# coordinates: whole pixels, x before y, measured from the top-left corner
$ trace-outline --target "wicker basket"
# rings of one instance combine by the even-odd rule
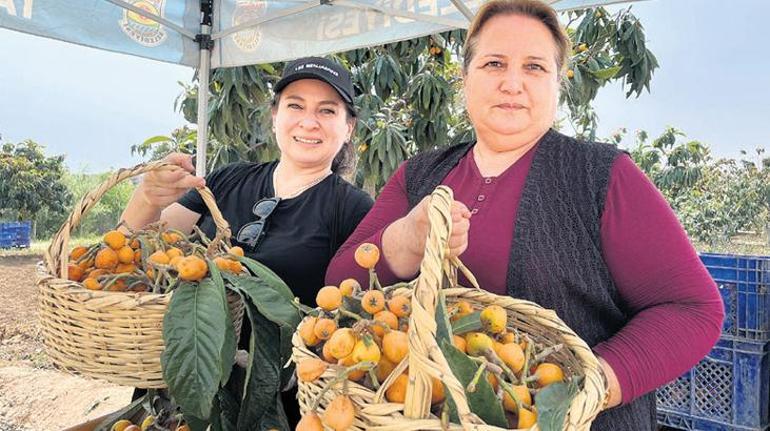
[[[456,287],[457,269],[462,270],[474,284],[475,280],[457,259],[445,259],[445,250],[451,226],[450,208],[453,197],[450,188],[441,186],[433,193],[429,213],[431,228],[426,245],[425,255],[414,289],[398,289],[394,295],[411,295],[412,305],[408,334],[410,354],[392,373],[376,392],[354,382],[346,382],[348,394],[356,407],[354,429],[387,431],[406,430],[442,430],[441,420],[430,412],[431,378],[437,378],[445,384],[456,403],[461,424],[450,424],[450,429],[493,431],[501,428],[484,424],[470,409],[462,385],[452,373],[436,341],[435,310],[438,292],[445,277]],[[527,334],[536,342],[550,345],[562,343],[567,347],[554,354],[554,360],[562,366],[567,376],[584,376],[583,386],[572,402],[564,426],[565,431],[589,430],[591,423],[606,403],[606,384],[597,359],[587,345],[550,310],[545,309],[532,302],[497,295],[475,288],[452,287],[442,290],[449,304],[465,299],[478,309],[495,303],[507,310],[509,328],[514,327]],[[335,371],[331,366],[318,380],[308,383],[300,382],[298,398],[303,414],[310,410],[314,401],[326,385],[335,378]],[[405,404],[391,403],[385,399],[385,391],[395,379],[408,366],[410,375]],[[295,332],[293,355],[294,362],[319,357],[305,346],[300,336]],[[318,411],[323,411],[336,395],[335,391],[326,391],[320,402]],[[529,430],[539,430],[536,425]]]
[[[86,214],[106,192],[121,181],[155,170],[176,169],[165,162],[154,162],[116,172],[97,188],[83,197],[54,237],[45,255],[45,261],[39,264],[37,270],[37,283],[39,290],[39,316],[47,353],[55,365],[68,371],[122,385],[144,388],[164,388],[160,357],[164,347],[162,324],[172,293],[163,294],[95,291],[84,289],[81,284],[67,279],[68,245],[70,235]],[[217,225],[218,236],[229,240],[230,232],[229,226],[222,216],[210,191],[205,187],[199,190]],[[244,308],[239,296],[228,292],[228,304],[235,327],[236,338],[240,333]]]

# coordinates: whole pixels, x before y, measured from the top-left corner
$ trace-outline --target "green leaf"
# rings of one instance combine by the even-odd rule
[[[343,296],[342,303],[345,309],[359,315],[361,315],[364,311],[361,305],[361,301],[347,296]]]
[[[252,329],[250,337],[250,360],[247,369],[240,414],[238,418],[237,430],[251,430],[275,428],[286,430],[289,428],[280,400],[282,356],[279,345],[275,341],[280,335],[279,327],[262,315],[253,303],[247,301],[246,313],[250,321]]]
[[[220,383],[223,387],[230,378],[230,374],[235,361],[235,355],[237,344],[235,337],[235,333],[229,308],[226,294],[225,294],[224,308],[224,312],[227,317],[228,324],[225,329],[223,344],[221,352],[221,370]],[[225,283],[217,266],[213,261],[207,259],[207,263],[210,271],[212,280],[226,293]]]
[[[203,418],[209,417],[212,401],[219,386],[222,373],[221,358],[225,332],[228,325],[224,289],[209,278],[197,283],[183,282],[174,292],[163,322],[163,335],[165,346],[161,359],[164,380],[168,385],[170,392],[185,414]]]
[[[275,75],[277,74],[276,70],[271,63],[264,63],[259,65],[264,71],[271,75]]]
[[[215,407],[218,409],[214,412],[219,414],[217,418],[219,429],[222,431],[236,431],[238,416],[240,412],[240,408],[239,399],[232,394],[228,388],[220,388],[215,399]],[[212,419],[212,430],[215,421]]]
[[[448,315],[445,295],[443,291],[439,289],[435,317],[437,325],[436,342],[440,345],[441,341],[445,341],[452,344],[452,337],[454,330],[449,320]]]
[[[476,414],[489,425],[507,428],[508,423],[501,402],[494,392],[492,387],[486,378],[480,378],[476,387],[476,391],[471,393],[466,391],[466,394],[470,408]],[[478,368],[477,364],[444,338],[439,345],[453,373],[465,388],[472,380]]]
[[[585,92],[584,88],[584,84],[582,74],[582,70],[581,72],[582,67],[576,67],[574,70],[574,75],[572,79],[574,89],[576,94],[579,98],[579,100],[576,100],[577,103],[582,105],[582,104],[586,103],[584,96]]]
[[[538,413],[537,423],[542,431],[561,431],[564,427],[564,422],[572,401],[579,391],[578,385],[574,381],[567,383],[560,382],[551,384],[542,389],[537,393],[535,403],[537,407]]]
[[[444,342],[452,343],[452,331],[448,316],[446,304],[446,299],[443,291],[439,290],[435,318],[436,318],[437,326],[436,340],[439,346]],[[445,385],[445,394],[447,406],[449,410],[450,422],[459,424],[460,422],[459,416],[457,410],[456,404],[450,392]]]
[[[619,71],[621,70],[621,66],[616,66],[590,72],[598,79],[603,80],[607,80],[611,79],[616,76]]]
[[[394,172],[398,166],[399,162],[399,156],[395,153],[398,153],[394,150],[392,150],[388,152],[388,162],[389,172]]]
[[[481,310],[472,313],[459,319],[452,323],[452,329],[454,333],[459,334],[464,334],[466,333],[480,330],[482,327],[480,319]]]
[[[157,143],[166,142],[171,141],[170,137],[166,136],[159,135],[147,139],[141,144],[144,146],[150,146]]]
[[[209,422],[207,421],[191,415],[185,414],[184,419],[188,426],[190,427],[191,431],[207,431],[209,426]]]
[[[600,68],[599,64],[595,58],[591,57],[592,58],[589,58],[587,62],[588,70],[591,72],[598,71]]]
[[[301,316],[293,302],[275,290],[272,290],[270,285],[260,278],[239,276],[224,274],[225,278],[232,284],[234,288],[245,295],[251,304],[256,307],[261,314],[279,327],[278,333],[271,341],[274,345],[278,339],[278,349],[280,354],[278,360],[280,364],[287,362],[291,355],[292,344],[291,339],[293,334],[301,320]],[[285,383],[289,380],[292,369],[283,369],[281,373],[281,381]]]
[[[224,431],[225,427],[223,423],[222,413],[217,399],[215,398],[212,408],[210,420],[210,424],[209,431]]]
[[[272,289],[279,293],[290,301],[294,301],[294,294],[285,282],[271,270],[266,266],[259,262],[247,257],[237,257],[250,271],[255,277],[259,279]]]
[[[293,331],[300,322],[301,317],[296,307],[292,304],[293,300],[288,299],[277,290],[271,284],[260,278],[256,277],[241,276],[223,273],[224,278],[237,290],[243,293],[263,315],[271,321],[279,325],[288,327]]]
[[[425,81],[422,88],[421,89],[421,109],[422,111],[429,110],[430,108],[430,101],[431,93],[428,89],[429,81]]]

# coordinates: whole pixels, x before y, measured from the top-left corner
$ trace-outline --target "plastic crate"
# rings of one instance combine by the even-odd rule
[[[760,343],[722,337],[706,358],[682,376],[656,391],[658,424],[680,429],[703,431],[724,431],[743,430],[762,431],[770,429],[770,343]]]
[[[0,223],[0,248],[23,247],[29,247],[30,245],[31,228],[32,224],[29,220],[24,222],[18,222]]]
[[[14,242],[12,239],[11,235],[1,234],[0,235],[0,248],[9,248],[13,247]]]
[[[725,306],[725,320],[723,324],[723,335],[737,337],[743,339],[765,342],[770,340],[770,257],[764,256],[749,256],[703,253],[700,258],[717,284]]]

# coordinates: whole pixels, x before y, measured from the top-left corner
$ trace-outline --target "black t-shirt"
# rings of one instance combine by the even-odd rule
[[[263,198],[274,196],[272,174],[278,162],[260,163],[232,163],[206,176],[206,184],[210,188],[223,215],[230,225],[233,234],[232,243],[243,247],[245,254],[267,266],[285,281],[302,303],[315,307],[315,294],[324,284],[325,271],[337,248],[341,246],[373,205],[372,197],[334,173],[294,198],[282,200],[268,218],[264,235],[254,250],[249,245],[238,242],[235,237],[242,226],[258,219],[251,211],[255,203]],[[216,228],[208,210],[197,191],[191,190],[178,201],[181,205],[202,215],[197,224],[206,235],[213,239]]]

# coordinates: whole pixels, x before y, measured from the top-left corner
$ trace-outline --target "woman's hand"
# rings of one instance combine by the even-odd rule
[[[409,278],[416,274],[423,256],[429,228],[428,210],[431,196],[427,196],[404,217],[396,221],[386,228],[382,238],[383,253],[391,268],[396,275],[402,278]],[[453,201],[451,207],[452,227],[448,243],[449,252],[448,257],[457,257],[466,250],[468,245],[468,233],[470,226],[470,212],[464,204],[458,201]]]
[[[175,165],[175,169],[168,169],[152,171],[144,175],[143,180],[133,193],[121,218],[130,228],[140,228],[161,218],[168,223],[168,227],[177,229],[188,233],[201,215],[179,205],[171,206],[191,188],[205,185],[205,179],[192,175],[194,168],[191,155],[179,153],[171,153],[162,160]],[[167,212],[162,211],[171,205]]]
[[[429,227],[429,219],[428,212],[431,196],[426,196],[410,212],[405,218],[411,232],[410,241],[412,253],[421,259],[424,253],[425,245],[427,239]],[[468,233],[470,225],[470,218],[471,214],[467,207],[461,202],[454,200],[451,206],[452,229],[448,243],[449,253],[449,257],[455,257],[464,252],[468,245]]]
[[[178,167],[178,169],[170,170],[157,170],[145,174],[142,182],[137,188],[137,194],[143,200],[145,204],[160,211],[175,202],[191,188],[205,185],[205,181],[203,178],[194,176],[195,169],[192,163],[192,156],[180,153],[170,153],[163,160]]]

